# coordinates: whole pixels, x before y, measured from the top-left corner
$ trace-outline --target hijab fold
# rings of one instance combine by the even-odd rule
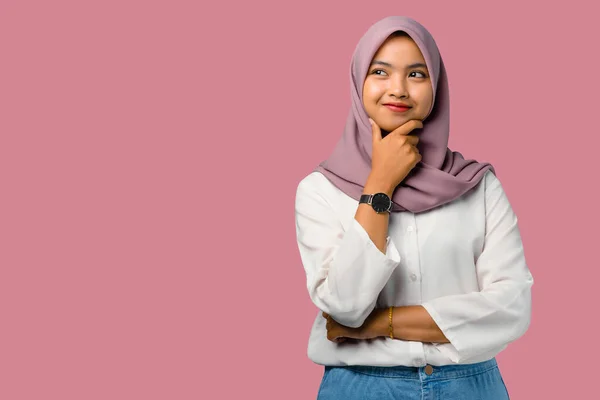
[[[422,159],[402,182],[396,188],[392,196],[392,212],[408,211],[415,213],[426,211],[450,202],[461,196],[477,185],[489,169],[495,173],[494,167],[488,163],[480,163],[474,160],[466,160],[459,152],[451,151],[448,147],[449,129],[449,90],[445,67],[436,43],[426,28],[416,21],[408,17],[398,16],[389,16],[373,24],[358,42],[352,58],[350,74],[351,86],[351,105],[343,133],[329,157],[318,165],[315,170],[323,174],[338,188],[358,202],[371,169],[372,141],[372,130],[362,100],[362,90],[367,71],[374,55],[389,36],[396,31],[402,31],[408,34],[416,43],[425,59],[433,87],[433,97],[432,108],[423,122],[423,128],[419,132],[419,142],[418,146]]]

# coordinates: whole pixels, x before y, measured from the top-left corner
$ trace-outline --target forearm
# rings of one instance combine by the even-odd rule
[[[393,308],[393,326],[394,338],[409,341],[416,341],[428,343],[449,343],[449,342],[425,308],[417,305],[415,306],[402,306]],[[376,330],[376,336],[389,337],[389,308],[380,308],[373,311],[373,317],[376,322],[370,325]]]
[[[375,212],[371,206],[362,202],[358,207],[355,218],[365,230],[375,245],[382,253],[386,254],[386,239],[388,234],[389,216],[387,212],[379,214]],[[364,187],[363,194],[374,194],[380,192],[386,193],[391,198],[394,189],[384,181],[374,176],[370,176],[367,181]]]

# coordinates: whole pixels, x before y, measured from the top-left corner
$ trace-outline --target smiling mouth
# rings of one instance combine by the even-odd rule
[[[401,113],[404,112],[408,111],[411,107],[405,106],[400,106],[389,104],[385,104],[383,105],[392,111]]]

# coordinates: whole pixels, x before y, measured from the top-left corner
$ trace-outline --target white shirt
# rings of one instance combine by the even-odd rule
[[[318,309],[309,338],[308,357],[317,364],[330,365],[416,366],[473,363],[492,359],[510,343],[524,334],[530,324],[532,276],[526,263],[517,218],[497,177],[490,170],[477,186],[456,200],[423,213],[393,212],[389,220],[386,255],[377,248],[362,225],[354,217],[359,203],[339,190],[321,173],[314,171],[301,180],[297,188],[295,204],[297,241],[306,276],[309,296]],[[335,343],[328,340],[326,334],[326,321],[321,315],[323,310],[344,326],[359,327],[375,307],[382,308],[391,306],[423,305],[451,343],[426,343],[381,337],[353,343]]]

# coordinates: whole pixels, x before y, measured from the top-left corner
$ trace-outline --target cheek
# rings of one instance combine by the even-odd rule
[[[418,95],[419,103],[419,107],[424,113],[428,112],[431,106],[433,98],[431,90],[421,90],[423,91],[419,91]]]
[[[368,83],[369,84],[365,84],[363,91],[363,98],[365,102],[369,102],[376,101],[377,98],[381,96],[382,89],[379,85]]]
[[[427,108],[429,109],[433,101],[433,93],[430,89],[429,91],[428,89],[426,97]]]

